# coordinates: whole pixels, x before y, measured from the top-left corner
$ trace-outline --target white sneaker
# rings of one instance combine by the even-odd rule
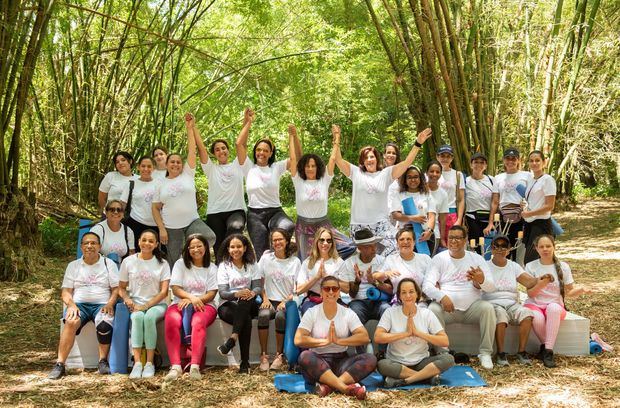
[[[202,378],[199,367],[192,366],[190,369],[189,375],[190,379],[195,380],[201,380]]]
[[[182,370],[180,366],[173,366],[172,368],[171,366],[169,373],[165,376],[164,381],[174,381],[178,379],[182,373]]]
[[[479,354],[478,357],[481,365],[484,369],[491,370],[493,369],[493,364],[491,355],[485,354]]]
[[[153,364],[149,362],[147,362],[144,367],[142,373],[142,378],[151,378],[154,376],[155,372],[155,368]]]
[[[138,379],[142,378],[142,376],[143,368],[142,363],[138,362],[139,363],[134,363],[134,365],[131,372],[129,376],[130,379]]]

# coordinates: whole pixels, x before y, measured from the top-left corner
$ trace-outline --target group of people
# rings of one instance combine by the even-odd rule
[[[187,159],[159,147],[138,161],[139,177],[132,173],[133,157],[124,151],[113,156],[116,171],[106,174],[100,186],[98,201],[105,218],[81,238],[82,257],[68,265],[62,285],[62,298],[66,308],[57,362],[49,378],[60,378],[76,334],[89,320],[95,323],[99,345],[99,373],[109,373],[108,355],[115,303],[122,300],[131,313],[131,343],[135,362],[129,378],[152,378],[158,320],[165,319],[165,337],[171,368],[165,380],[173,380],[181,376],[181,330],[184,308],[193,308],[189,377],[199,379],[208,326],[218,317],[232,326],[231,335],[217,350],[226,356],[238,343],[241,373],[248,373],[252,318],[257,318],[261,354],[259,370],[280,369],[284,363],[285,304],[300,295],[302,319],[295,336],[295,344],[304,349],[299,358],[299,367],[308,381],[318,384],[317,392],[323,396],[335,389],[363,399],[366,390],[358,382],[378,367],[390,387],[434,378],[454,364],[444,324],[458,321],[480,323],[480,361],[483,368],[492,369],[493,339],[497,338],[497,365],[509,364],[502,347],[507,323],[520,324],[518,361],[530,363],[524,349],[531,326],[542,343],[540,355],[547,367],[554,367],[553,348],[559,325],[565,315],[564,296],[578,296],[584,289],[574,288],[570,268],[555,257],[550,218],[555,198],[555,181],[544,173],[544,155],[536,150],[528,156],[531,173],[520,170],[519,153],[514,147],[504,152],[505,172],[494,178],[485,174],[488,159],[478,152],[472,156],[470,177],[451,168],[454,155],[451,146],[441,146],[425,172],[412,164],[423,143],[431,136],[430,128],[420,132],[409,154],[401,161],[398,145],[387,144],[383,158],[372,145],[361,149],[357,165],[341,158],[339,126],[332,126],[333,147],[327,166],[317,154],[303,154],[295,126],[289,125],[289,157],[276,162],[276,146],[269,138],[256,141],[250,160],[246,143],[256,114],[246,108],[243,127],[236,141],[236,157],[231,162],[228,141],[214,140],[208,153],[191,114],[186,114]],[[352,182],[350,237],[335,229],[327,216],[329,189],[336,165]],[[293,178],[297,213],[296,224],[283,211],[279,195],[280,179],[287,170]],[[194,180],[197,155],[209,183],[206,223],[199,217]],[[469,239],[496,233],[491,244],[492,260],[486,261],[477,253],[466,250]],[[527,249],[525,269],[509,259],[524,227]],[[370,338],[363,324],[372,319],[380,320],[373,340],[379,345],[379,358],[364,351]],[[275,319],[277,353],[271,362],[267,352],[269,321]],[[528,289],[529,300],[523,306],[518,303],[517,281]],[[507,235],[496,232],[495,213],[502,217]],[[425,240],[430,248],[429,256],[418,252],[418,244]],[[416,208],[413,215],[403,206],[406,199],[412,199]],[[106,258],[110,253],[119,257],[120,266]],[[345,351],[353,345],[358,353],[350,357]],[[166,301],[170,288],[175,298],[169,306]],[[143,367],[140,357],[144,348],[147,356]],[[414,224],[419,224],[421,233],[413,233]],[[371,295],[374,289],[382,294],[378,299]],[[348,305],[339,293],[347,293]]]

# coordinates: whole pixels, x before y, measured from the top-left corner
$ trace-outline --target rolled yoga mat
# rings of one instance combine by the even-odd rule
[[[85,219],[79,219],[78,237],[77,242],[76,259],[78,259],[82,257],[81,243],[82,238],[85,233],[90,231],[90,228],[94,225],[94,221],[93,220]]]
[[[590,340],[589,344],[590,354],[592,354],[597,355],[602,353],[603,351],[603,349],[601,345],[595,341],[594,340]]]
[[[371,287],[366,290],[366,295],[369,300],[376,301],[389,301],[392,297],[393,296],[382,291],[375,287]]]
[[[300,317],[297,303],[293,300],[286,302],[286,323],[284,341],[284,352],[290,368],[293,368],[297,363],[300,352],[299,348],[294,343],[295,333],[300,323]]]
[[[192,328],[191,323],[194,312],[193,304],[192,306],[191,304],[187,306],[182,310],[182,316],[181,339],[181,343],[185,345],[191,344],[191,338]]]
[[[109,363],[111,373],[127,374],[128,370],[129,333],[130,313],[128,309],[124,303],[118,302],[115,308],[115,313],[113,325],[112,341],[109,353]]]
[[[422,226],[418,223],[412,222],[410,223],[413,227],[416,239],[415,240],[415,246],[416,252],[428,255],[430,256],[430,251],[428,246],[427,241],[421,241],[419,240],[423,232]],[[406,215],[417,215],[418,213],[413,197],[408,197],[402,201],[403,210]]]

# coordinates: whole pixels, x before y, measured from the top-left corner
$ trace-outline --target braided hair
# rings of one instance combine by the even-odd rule
[[[563,272],[561,264],[554,251],[553,257],[553,261],[558,279],[560,290],[561,297],[564,304],[564,308],[567,310],[565,303],[565,289]],[[555,251],[555,241],[552,235],[546,234],[542,234],[535,239],[534,245],[538,246],[539,241],[544,238],[548,239],[552,244]]]

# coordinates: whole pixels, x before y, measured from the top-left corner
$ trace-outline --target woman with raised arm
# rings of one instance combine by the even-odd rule
[[[182,157],[178,154],[170,154],[167,158],[167,166],[168,176],[158,182],[158,188],[154,197],[152,207],[153,217],[159,229],[160,242],[167,247],[167,262],[172,267],[180,257],[185,240],[189,235],[198,233],[206,237],[211,247],[215,242],[215,233],[199,218],[196,197],[196,189],[194,180],[196,171],[196,142],[192,130],[195,125],[193,116],[189,113],[184,116],[188,138],[188,150],[187,161],[184,166]]]
[[[210,146],[210,152],[216,160],[210,159],[206,148],[194,121],[191,130],[194,136],[197,146],[202,168],[208,180],[207,225],[215,232],[216,239],[213,253],[218,254],[221,243],[229,235],[243,232],[246,222],[246,207],[243,188],[244,172],[251,170],[251,162],[247,159],[244,164],[240,166],[238,156],[229,163],[230,153],[228,142],[223,139],[215,139]],[[247,107],[244,114],[243,126],[239,138],[247,137],[252,122],[253,112]]]
[[[280,180],[283,174],[291,168],[289,159],[276,161],[276,147],[270,139],[266,138],[258,139],[253,148],[253,160],[246,167],[247,155],[247,141],[250,127],[254,119],[254,112],[250,110],[246,115],[248,131],[240,134],[236,143],[237,155],[239,163],[244,169],[246,180],[246,189],[248,200],[247,228],[258,260],[267,249],[270,230],[277,228],[285,229],[293,236],[295,227],[293,222],[282,209],[280,198]]]
[[[304,154],[300,159],[297,155],[297,149],[293,143],[289,145],[291,174],[295,192],[297,219],[295,231],[295,237],[298,248],[300,260],[305,260],[313,247],[315,233],[321,226],[330,230],[335,241],[335,246],[341,258],[345,259],[355,252],[355,247],[347,236],[336,229],[332,224],[327,215],[328,210],[329,188],[334,176],[335,158],[336,154],[334,145],[327,167],[320,157],[312,153]],[[298,142],[296,126],[290,124],[289,129],[289,137]]]
[[[401,162],[392,166],[382,168],[379,154],[376,148],[369,146],[362,148],[359,155],[358,166],[352,164],[342,158],[340,147],[340,128],[336,126],[334,132],[334,144],[336,152],[336,164],[346,177],[351,179],[353,186],[351,210],[350,232],[352,236],[358,229],[369,228],[374,234],[383,238],[382,243],[383,249],[377,252],[385,257],[395,251],[394,235],[395,231],[389,219],[388,198],[388,190],[393,181],[399,178],[412,163],[423,144],[431,135],[432,131],[428,128],[419,133],[413,147],[405,159]]]
[[[127,182],[136,178],[132,172],[132,168],[134,160],[132,155],[125,151],[118,151],[113,156],[112,161],[116,170],[106,173],[100,184],[98,195],[98,204],[101,214],[105,215],[104,209],[107,203],[112,200],[116,200],[121,198],[121,194]]]
[[[295,335],[294,341],[295,345],[306,350],[301,353],[298,361],[302,374],[307,382],[316,384],[316,393],[323,398],[334,390],[354,397],[363,401],[366,397],[366,388],[358,383],[375,370],[377,360],[375,356],[369,353],[363,353],[348,357],[347,350],[349,346],[362,346],[368,344],[370,340],[367,332],[357,316],[352,310],[337,303],[340,296],[340,283],[337,277],[327,276],[320,281],[322,304],[309,310],[302,318]]]
[[[448,347],[449,341],[448,337],[436,316],[429,309],[418,307],[417,303],[423,294],[414,279],[406,278],[399,282],[396,290],[398,305],[393,306],[384,313],[375,331],[375,342],[379,344],[388,344],[386,358],[378,361],[378,370],[385,378],[385,387],[396,387],[410,384],[430,379],[432,384],[439,384],[439,375],[455,364],[453,356],[447,353],[430,356],[429,345]]]

